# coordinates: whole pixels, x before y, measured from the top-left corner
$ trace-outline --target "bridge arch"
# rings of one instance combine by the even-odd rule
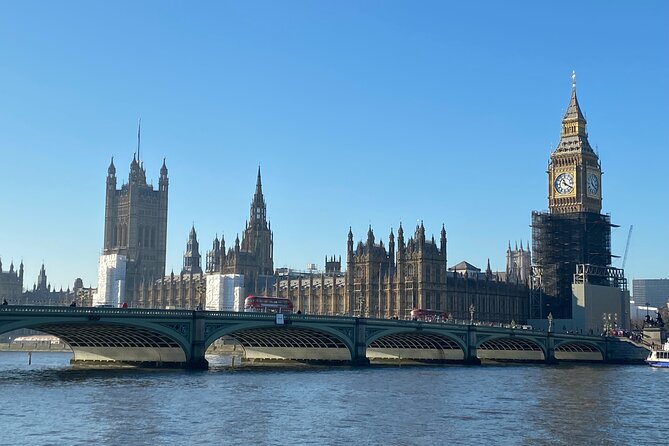
[[[351,362],[353,357],[353,348],[352,330],[347,333],[325,325],[319,325],[317,329],[311,324],[293,319],[289,325],[276,325],[273,320],[256,320],[224,326],[212,331],[205,339],[205,350],[217,340],[225,336],[233,339],[242,346],[246,360],[255,361],[292,361],[327,362]]]
[[[555,348],[555,360],[572,361],[604,361],[605,354],[601,347],[595,343],[579,340],[564,340],[560,341],[556,341]]]
[[[466,346],[463,340],[455,336],[446,336],[443,332],[435,330],[409,330],[405,328],[394,328],[375,332],[367,338],[367,359],[379,362],[397,360],[433,361],[437,362],[460,361],[465,359]]]
[[[503,360],[526,361],[544,361],[547,355],[545,346],[541,344],[531,337],[523,336],[517,336],[500,335],[496,336],[487,336],[477,340],[476,346],[477,352],[477,357],[482,360]]]
[[[191,355],[191,343],[187,338],[190,334],[181,324],[164,325],[153,322],[135,322],[131,319],[108,319],[98,314],[90,315],[86,319],[82,319],[81,314],[73,314],[71,318],[55,317],[44,317],[34,318],[27,314],[25,318],[17,318],[0,325],[0,334],[20,329],[30,329],[56,336],[72,349],[73,355],[72,362],[103,363],[119,363],[149,365],[180,365],[186,363]]]

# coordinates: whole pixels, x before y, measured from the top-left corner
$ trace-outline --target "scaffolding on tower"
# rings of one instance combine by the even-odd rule
[[[585,264],[606,267],[611,265],[611,227],[617,227],[610,222],[610,216],[592,212],[556,213],[540,212],[534,211],[532,215],[533,273],[533,289],[531,307],[532,317],[545,318],[550,310],[554,316],[571,317],[572,284],[578,264]],[[608,278],[593,276],[590,283],[608,286]],[[546,308],[545,302],[553,302],[553,308]],[[560,308],[554,308],[556,304]]]

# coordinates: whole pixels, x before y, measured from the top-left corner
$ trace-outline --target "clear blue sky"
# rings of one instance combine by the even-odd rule
[[[464,259],[484,269],[488,257],[494,269],[504,270],[507,243],[531,241],[531,210],[547,210],[547,162],[559,139],[560,123],[571,92],[571,71],[576,69],[579,100],[587,118],[591,145],[598,147],[603,170],[603,211],[622,227],[613,230],[613,253],[623,255],[629,225],[634,226],[626,268],[628,278],[669,277],[668,205],[669,114],[669,3],[662,1],[634,2],[403,2],[383,1],[49,2],[0,2],[0,254],[5,268],[24,259],[27,287],[32,287],[43,260],[52,285],[67,287],[78,277],[95,287],[103,234],[105,175],[113,155],[120,179],[126,179],[136,145],[137,119],[142,118],[142,154],[148,177],[156,186],[162,158],[166,157],[170,180],[167,272],[180,270],[189,228],[194,221],[204,255],[215,235],[223,233],[229,247],[244,227],[260,164],[268,213],[274,233],[275,266],[303,269],[312,261],[322,267],[325,256],[345,256],[349,225],[356,242],[365,236],[369,224],[383,241],[402,222],[408,234],[423,219],[428,237],[447,227],[449,266]]]

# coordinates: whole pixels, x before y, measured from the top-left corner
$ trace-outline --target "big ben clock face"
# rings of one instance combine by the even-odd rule
[[[568,194],[572,192],[574,188],[574,180],[573,176],[569,173],[562,173],[555,179],[554,186],[555,190],[560,194]]]
[[[599,189],[599,180],[596,174],[592,173],[589,173],[587,177],[587,191],[589,195],[593,196],[597,196]]]

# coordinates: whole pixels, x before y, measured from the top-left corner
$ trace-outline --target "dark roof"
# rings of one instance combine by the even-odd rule
[[[473,271],[480,272],[481,270],[473,265],[465,261],[461,261],[461,262],[449,268],[449,270],[460,270]]]

